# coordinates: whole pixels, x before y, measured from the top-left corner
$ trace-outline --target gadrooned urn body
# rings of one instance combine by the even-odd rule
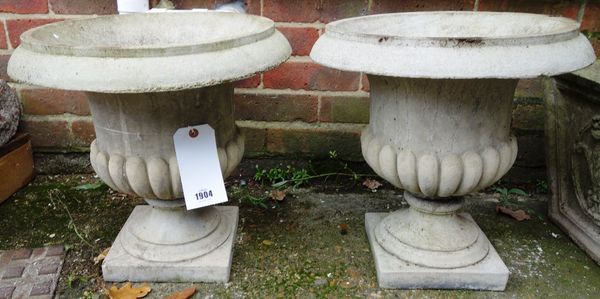
[[[319,38],[311,52],[312,59],[326,66],[343,70],[368,73],[371,93],[370,122],[361,137],[362,151],[366,161],[378,174],[393,184],[418,196],[431,198],[459,196],[487,187],[499,180],[511,167],[517,156],[517,140],[510,134],[512,98],[518,79],[557,74],[582,68],[593,62],[596,57],[589,42],[579,31],[579,23],[565,18],[519,13],[471,12],[417,12],[377,15],[345,19],[328,24],[324,35]]]
[[[209,12],[188,12],[182,13],[138,14],[72,20],[51,24],[28,31],[21,36],[22,41],[11,57],[8,68],[9,75],[18,81],[54,88],[87,91],[97,138],[91,145],[91,163],[101,179],[114,189],[150,199],[177,199],[183,196],[172,136],[178,128],[193,125],[210,124],[215,130],[222,173],[226,177],[240,161],[244,150],[243,138],[235,125],[233,117],[233,86],[230,82],[245,78],[278,65],[289,57],[291,48],[284,36],[275,29],[273,21],[262,17],[235,13]]]

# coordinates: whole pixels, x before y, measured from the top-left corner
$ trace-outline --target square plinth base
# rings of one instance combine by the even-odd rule
[[[397,258],[386,251],[377,243],[373,231],[377,224],[389,213],[366,213],[365,220],[367,233],[372,252],[374,256],[379,287],[397,289],[464,289],[501,291],[505,289],[509,274],[509,271],[491,244],[488,255],[480,262],[471,266],[453,269],[443,269],[429,268],[411,264]]]
[[[232,261],[234,243],[238,220],[238,207],[232,206],[215,206],[219,211],[225,215],[224,219],[231,222],[232,231],[230,236],[225,243],[210,253],[195,259],[182,262],[170,263],[145,261],[129,255],[122,247],[120,240],[123,236],[123,229],[118,235],[102,265],[103,277],[105,281],[170,282],[228,282]],[[125,227],[137,217],[153,208],[149,206],[137,206],[128,219]]]

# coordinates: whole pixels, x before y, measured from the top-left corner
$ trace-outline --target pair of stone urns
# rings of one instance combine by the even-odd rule
[[[579,23],[568,19],[534,14],[482,12],[423,12],[376,15],[346,19],[329,23],[311,51],[311,59],[330,68],[367,73],[370,85],[370,122],[361,135],[362,155],[378,175],[402,190],[410,208],[387,214],[366,213],[365,224],[375,262],[380,288],[454,288],[504,290],[509,272],[492,245],[470,216],[459,211],[463,203],[462,196],[495,183],[510,169],[517,155],[516,138],[510,134],[512,98],[518,79],[570,72],[591,64],[596,59],[591,45],[579,31]],[[149,205],[136,207],[119,234],[102,266],[106,281],[228,281],[238,215],[237,207],[217,206],[185,211],[181,182],[172,137],[177,128],[208,123],[216,132],[217,151],[223,177],[227,177],[243,158],[244,140],[233,119],[233,82],[276,67],[291,55],[290,45],[271,20],[259,16],[213,12],[192,12],[111,16],[54,23],[25,32],[8,65],[9,76],[18,81],[54,88],[87,91],[97,138],[91,145],[91,164],[100,178],[113,189],[146,198]]]

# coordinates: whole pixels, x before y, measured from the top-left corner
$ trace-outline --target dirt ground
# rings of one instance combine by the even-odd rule
[[[385,212],[407,207],[401,192],[387,184],[373,190],[363,186],[364,176],[357,179],[347,175],[321,177],[296,188],[287,187],[283,201],[269,200],[270,184],[261,184],[251,179],[255,172],[254,164],[248,164],[227,182],[230,198],[229,205],[240,205],[240,213],[230,281],[225,284],[184,283],[151,283],[152,291],[146,298],[161,298],[173,292],[192,286],[199,290],[193,298],[385,298],[389,297],[432,298],[600,298],[600,268],[563,233],[546,218],[546,195],[539,186],[521,186],[530,196],[512,196],[533,218],[519,222],[495,211],[501,195],[490,190],[467,196],[465,209],[478,223],[511,271],[506,292],[415,290],[386,290],[378,288],[373,261],[364,229],[364,212]],[[110,283],[103,282],[100,265],[92,260],[104,249],[109,247],[135,205],[144,204],[144,200],[110,190],[92,175],[39,175],[31,184],[0,205],[0,249],[11,249],[58,244],[66,245],[67,254],[57,291],[58,298],[103,298]],[[281,161],[260,165],[264,169],[269,169]],[[246,199],[266,198],[261,204]]]

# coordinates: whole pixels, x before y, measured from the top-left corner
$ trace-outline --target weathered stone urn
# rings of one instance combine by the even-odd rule
[[[87,91],[97,139],[91,145],[90,160],[99,177],[113,189],[145,198],[149,205],[136,207],[116,239],[102,266],[105,281],[207,281],[226,282],[229,277],[238,213],[237,207],[218,206],[185,211],[181,181],[172,136],[178,128],[207,123],[215,130],[221,173],[226,178],[240,161],[244,151],[244,140],[233,120],[233,81],[245,78],[278,65],[289,57],[291,49],[285,37],[275,29],[272,21],[262,17],[241,14],[210,12],[140,14],[67,21],[44,26],[27,32],[20,37],[22,41],[11,57],[8,68],[9,75],[19,81],[53,88]]]
[[[511,167],[517,155],[517,141],[511,133],[511,105],[518,78],[528,78],[571,71],[587,66],[594,60],[594,53],[587,39],[579,33],[579,24],[569,19],[521,13],[419,12],[367,16],[331,22],[312,50],[310,58],[326,66],[343,70],[367,73],[371,91],[370,122],[363,132],[361,139],[363,157],[376,173],[394,185],[405,190],[404,196],[411,208],[387,214],[367,212],[365,221],[367,232],[375,260],[379,284],[383,288],[455,288],[501,290],[505,288],[509,272],[488,239],[469,215],[460,211],[464,195],[488,187],[500,179]]]
[[[545,80],[546,116],[546,151],[549,185],[551,193],[549,204],[549,216],[559,226],[593,259],[600,265],[600,60],[597,60],[593,65],[577,72],[561,75],[554,78]]]

